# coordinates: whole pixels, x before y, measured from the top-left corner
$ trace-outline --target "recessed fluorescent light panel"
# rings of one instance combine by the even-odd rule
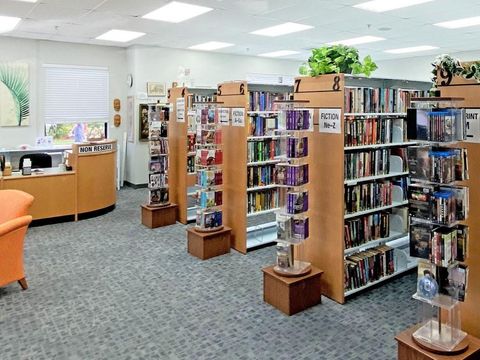
[[[329,45],[335,45],[339,44],[349,46],[362,44],[380,41],[385,40],[385,38],[373,36],[361,36],[363,37],[359,37],[348,39],[326,43]]]
[[[384,12],[398,9],[413,6],[433,1],[435,0],[374,0],[354,5],[354,7],[369,11],[376,12]]]
[[[434,46],[422,45],[424,46],[419,46],[403,48],[387,50],[385,50],[386,53],[397,54],[411,53],[418,52],[427,51],[437,49],[439,48]]]
[[[128,42],[130,41],[138,38],[145,35],[145,33],[139,32],[130,31],[113,29],[97,37],[96,39],[117,42]]]
[[[147,14],[142,17],[148,19],[168,22],[173,23],[178,23],[190,19],[208,12],[212,10],[212,8],[180,2],[172,1],[162,7]]]
[[[313,26],[295,23],[288,22],[282,24],[262,29],[251,32],[251,34],[274,37],[306,30],[313,28]]]
[[[17,1],[27,2],[34,3],[35,3],[39,0],[18,0]]]
[[[266,57],[280,57],[297,54],[299,53],[298,51],[282,50],[278,51],[277,51],[260,54],[257,56]]]
[[[442,22],[434,24],[436,26],[442,27],[450,29],[455,29],[476,26],[480,25],[480,16],[476,16],[478,17],[473,17],[460,19],[451,21]]]
[[[189,49],[198,50],[211,51],[233,46],[234,44],[222,42],[212,41],[204,43],[195,45],[194,46],[190,46]]]
[[[14,29],[21,20],[21,18],[15,17],[4,16],[0,16],[0,33],[3,33],[8,32]]]

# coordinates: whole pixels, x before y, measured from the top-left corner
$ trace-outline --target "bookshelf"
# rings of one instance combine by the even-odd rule
[[[470,196],[470,204],[469,217],[465,223],[469,226],[469,237],[470,241],[467,245],[467,257],[465,262],[468,266],[468,287],[465,302],[460,305],[461,313],[462,329],[472,335],[478,337],[480,336],[480,314],[478,310],[478,305],[480,302],[480,248],[477,244],[477,240],[480,236],[480,224],[478,220],[480,217],[480,167],[477,160],[480,159],[480,141],[479,134],[474,132],[467,132],[467,140],[461,143],[461,147],[466,148],[468,153],[469,180],[463,181],[461,184],[469,188]],[[467,109],[467,112],[480,108],[480,84],[474,80],[467,80],[459,77],[438,73],[437,84],[442,97],[458,98],[459,96],[465,100],[460,102],[456,105]],[[469,121],[476,121],[478,125],[478,119]]]
[[[408,175],[405,150],[400,150],[416,143],[406,140],[406,125],[404,119],[410,96],[406,91],[411,89],[426,91],[431,87],[430,83],[387,79],[358,77],[342,74],[333,74],[313,78],[301,77],[295,79],[294,100],[308,100],[306,107],[314,109],[314,130],[310,135],[310,156],[313,162],[310,172],[309,195],[311,199],[310,217],[315,220],[310,223],[310,238],[301,245],[307,261],[324,270],[323,294],[340,303],[344,303],[348,296],[380,283],[415,267],[417,262],[408,256],[408,218],[406,193],[404,189]],[[349,274],[349,265],[373,254],[393,264],[384,273],[354,287],[345,289],[345,275]],[[354,197],[376,192],[382,194],[379,201],[372,204],[349,210],[346,204],[348,191]],[[376,165],[367,171],[360,166],[347,169],[351,162]],[[352,130],[364,135],[354,137]],[[366,235],[353,237],[349,235],[362,233]]]
[[[178,204],[178,212],[177,217],[178,221],[184,224],[195,220],[195,202],[194,198],[196,177],[194,161],[196,151],[189,151],[189,137],[191,138],[190,143],[190,150],[194,148],[195,141],[193,136],[196,132],[194,113],[193,109],[195,104],[214,99],[216,90],[215,88],[203,88],[175,87],[168,90],[168,101],[172,106],[171,120],[169,124],[169,135],[170,145],[172,149],[170,155],[170,171],[169,175],[171,184],[176,184],[170,188],[170,197],[172,201]],[[178,116],[177,102],[182,108],[180,114],[180,122]]]
[[[232,228],[232,247],[238,251],[245,254],[250,249],[276,243],[276,224],[274,212],[278,210],[278,206],[274,199],[277,187],[274,183],[272,175],[275,164],[280,162],[272,152],[268,153],[273,148],[261,153],[272,155],[262,158],[252,158],[252,144],[273,144],[281,138],[272,131],[264,134],[260,131],[253,132],[249,124],[251,119],[255,116],[274,119],[279,114],[268,105],[252,108],[252,104],[260,104],[259,99],[256,94],[260,92],[268,93],[268,99],[265,103],[273,104],[274,94],[286,94],[292,92],[293,87],[284,85],[271,85],[249,84],[245,81],[224,82],[218,85],[217,100],[222,103],[221,108],[230,108],[232,120],[229,125],[222,125],[224,165],[224,222]],[[249,204],[248,197],[258,199],[269,206],[259,207],[256,212],[248,211]],[[255,171],[265,171],[265,180],[259,183],[247,183]],[[237,117],[233,112],[238,112]]]

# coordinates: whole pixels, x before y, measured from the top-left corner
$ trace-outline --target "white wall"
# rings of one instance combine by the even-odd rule
[[[189,68],[191,72],[190,78],[194,87],[205,86],[215,87],[222,82],[236,80],[245,80],[248,73],[278,74],[287,75],[297,75],[300,62],[296,61],[263,58],[248,56],[242,56],[155,47],[134,47],[127,50],[127,60],[129,71],[134,76],[134,85],[129,94],[136,96],[135,109],[144,101],[138,99],[138,93],[146,93],[146,82],[161,82],[170,87],[173,81],[178,81],[179,67]],[[138,142],[138,114],[135,110],[135,142],[127,145],[126,180],[134,184],[143,184],[147,182],[147,143]]]
[[[35,40],[0,37],[0,62],[7,62],[13,61],[26,62],[30,65],[30,125],[26,127],[0,127],[0,147],[10,148],[23,144],[33,145],[36,137],[44,135],[43,106],[42,96],[44,85],[42,69],[42,64],[61,64],[108,67],[110,75],[110,100],[112,104],[114,98],[120,98],[123,106],[125,103],[127,88],[125,81],[127,72],[126,52],[124,48],[67,43]],[[113,117],[114,113],[113,104],[110,108],[110,118],[109,137],[120,140],[125,129],[125,122],[118,128],[113,127]],[[125,120],[125,106],[122,107],[121,116]]]

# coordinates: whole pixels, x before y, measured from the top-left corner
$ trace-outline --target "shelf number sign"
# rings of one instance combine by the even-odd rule
[[[232,108],[232,126],[239,126],[241,127],[245,126],[245,108]]]
[[[330,133],[341,134],[341,109],[324,109],[320,108],[319,111],[319,132],[324,133]]]

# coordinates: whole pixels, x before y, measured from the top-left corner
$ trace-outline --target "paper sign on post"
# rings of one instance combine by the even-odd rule
[[[480,109],[465,109],[466,125],[466,142],[480,143]]]
[[[341,134],[341,109],[319,109],[319,132],[324,133],[330,133]]]
[[[185,122],[185,99],[183,98],[177,98],[176,103],[176,117],[177,122]]]
[[[227,126],[229,125],[230,117],[230,109],[228,108],[220,108],[218,109],[219,117],[219,121],[221,125]]]
[[[232,126],[245,126],[245,108],[232,108]]]

